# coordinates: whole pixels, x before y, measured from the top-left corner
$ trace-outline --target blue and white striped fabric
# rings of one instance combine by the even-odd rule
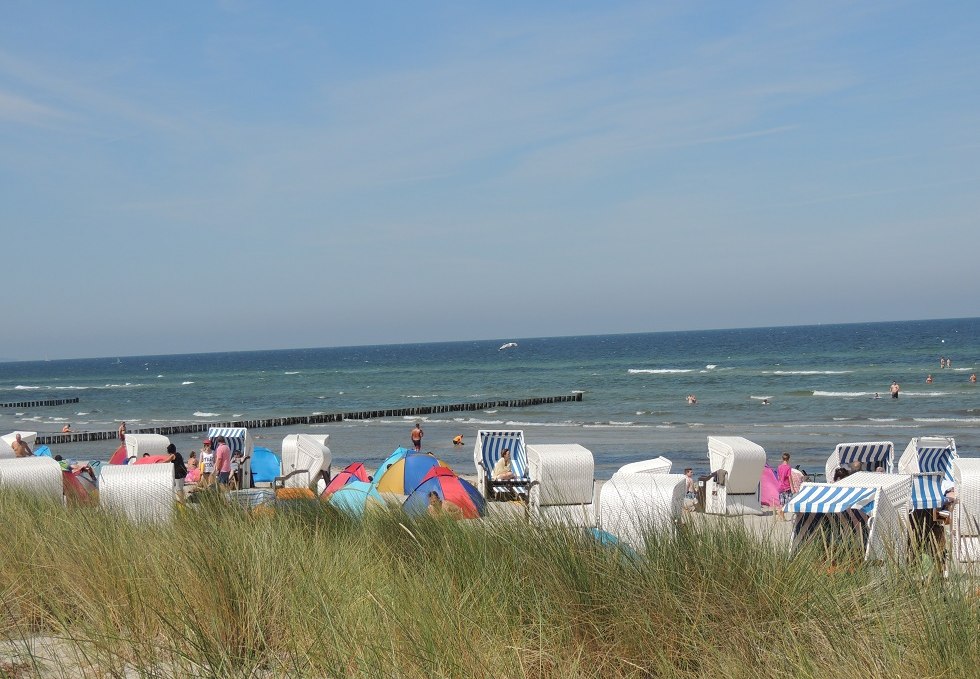
[[[511,451],[511,467],[517,478],[527,478],[527,462],[523,439],[523,431],[481,431],[481,452],[483,464],[487,475],[491,475],[495,465],[500,458],[502,450],[506,448]]]
[[[874,442],[876,443],[840,444],[837,451],[839,455],[839,464],[848,468],[856,461],[861,463],[863,470],[874,471],[881,466],[887,473],[892,471],[894,455],[894,446],[892,442]]]
[[[852,509],[856,509],[867,512],[872,509],[875,496],[877,489],[873,487],[856,487],[838,486],[827,484],[804,485],[804,487],[785,505],[784,511],[798,513],[840,513]]]
[[[921,448],[917,450],[918,456],[918,460],[919,472],[924,474],[941,473],[946,480],[952,482],[954,481],[952,466],[953,466],[953,455],[951,447],[945,446],[946,447]]]
[[[942,475],[938,474],[930,474],[916,475],[913,477],[912,494],[912,509],[927,509],[942,508],[944,497],[942,486],[944,479]]]
[[[247,429],[243,428],[223,428],[214,427],[209,428],[207,437],[212,440],[214,450],[218,446],[214,443],[214,439],[218,436],[224,436],[227,444],[233,453],[243,451]]]

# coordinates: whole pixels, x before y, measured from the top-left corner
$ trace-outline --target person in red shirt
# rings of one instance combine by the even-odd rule
[[[215,451],[215,468],[220,486],[224,487],[228,486],[231,469],[231,451],[223,436],[216,437],[217,447]]]

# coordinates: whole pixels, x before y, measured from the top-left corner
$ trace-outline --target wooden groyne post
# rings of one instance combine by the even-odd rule
[[[298,416],[288,416],[263,419],[213,423],[195,423],[135,429],[129,433],[152,433],[166,436],[205,432],[211,428],[239,428],[260,429],[341,422],[348,420],[376,419],[380,417],[410,417],[442,413],[474,411],[502,408],[518,408],[560,403],[581,402],[584,396],[581,392],[565,395],[516,399],[413,407]],[[39,434],[35,443],[45,445],[117,439],[117,431],[98,431],[73,433]]]
[[[42,400],[0,403],[0,408],[30,408],[48,406],[58,406],[68,404],[74,404],[79,402],[79,397],[74,398]]]

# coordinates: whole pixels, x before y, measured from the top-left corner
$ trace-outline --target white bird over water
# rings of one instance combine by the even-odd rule
[[[508,342],[499,347],[499,350],[503,350],[510,349],[518,347],[518,344],[515,342]]]

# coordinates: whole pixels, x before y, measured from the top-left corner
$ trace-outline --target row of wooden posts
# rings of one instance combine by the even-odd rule
[[[55,399],[1,403],[0,408],[29,408],[49,406],[57,406],[69,404],[74,404],[79,402],[79,397],[73,397],[75,398]]]
[[[283,417],[215,423],[195,423],[135,429],[128,433],[153,433],[168,436],[172,435],[205,432],[211,428],[239,428],[260,429],[277,427],[321,424],[356,420],[375,419],[383,417],[406,417],[455,412],[476,411],[500,408],[520,408],[540,405],[582,401],[583,393],[577,392],[566,395],[468,403],[449,404],[403,408]],[[97,431],[50,434],[39,434],[35,442],[45,445],[118,439],[117,431]]]

